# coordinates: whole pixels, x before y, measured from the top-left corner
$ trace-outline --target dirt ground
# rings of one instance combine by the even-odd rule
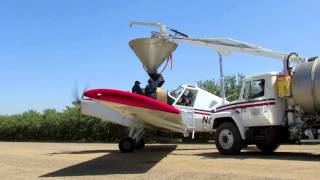
[[[181,144],[177,145],[161,144],[156,144],[148,145],[144,150],[138,150],[133,153],[127,154],[123,154],[118,151],[117,144],[63,143],[26,143],[0,142],[0,179],[48,179],[141,179],[252,179],[320,179],[320,145],[282,145],[273,155],[262,155],[253,147],[249,147],[239,155],[235,156],[224,156],[219,154],[213,144]]]

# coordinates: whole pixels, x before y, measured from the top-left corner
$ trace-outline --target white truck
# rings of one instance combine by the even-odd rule
[[[319,65],[320,59],[312,58],[298,66],[289,73],[290,67],[287,73],[278,73],[272,72],[245,77],[242,83],[241,91],[238,100],[218,107],[212,115],[213,123],[213,128],[216,129],[215,138],[216,146],[220,153],[225,154],[238,154],[242,148],[254,143],[262,152],[271,152],[278,148],[281,143],[299,143],[302,138],[313,139],[319,138],[320,120],[319,113],[320,103],[320,70]]]

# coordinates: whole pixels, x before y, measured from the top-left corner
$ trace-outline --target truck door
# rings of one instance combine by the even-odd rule
[[[243,94],[245,99],[246,99],[244,103],[241,104],[241,114],[243,121],[246,126],[260,126],[268,123],[268,106],[266,96],[267,93],[266,90],[267,89],[265,85],[266,82],[265,79],[260,78],[262,79],[254,79],[246,82],[246,86]]]

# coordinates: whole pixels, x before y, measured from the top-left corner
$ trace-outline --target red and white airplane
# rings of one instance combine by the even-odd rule
[[[213,110],[222,103],[222,99],[196,86],[188,85],[182,85],[166,94],[158,90],[156,99],[133,93],[114,89],[94,89],[84,92],[84,98],[80,101],[81,109],[81,113],[99,118],[102,120],[125,126],[130,128],[130,132],[128,136],[123,138],[119,143],[120,152],[131,152],[136,148],[143,148],[144,146],[143,134],[145,129],[150,129],[155,128],[161,130],[168,130],[181,133],[188,137],[190,133],[194,137],[194,132],[212,132],[212,122],[210,117]],[[184,98],[188,98],[187,104],[185,102]]]

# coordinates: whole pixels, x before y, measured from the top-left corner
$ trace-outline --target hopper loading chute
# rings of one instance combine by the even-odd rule
[[[146,70],[149,75],[152,74],[158,74],[157,70],[161,65],[164,61],[168,59],[176,48],[177,44],[171,41],[165,39],[153,38],[140,38],[138,39],[130,40],[129,45],[135,53],[136,55],[142,63]]]

